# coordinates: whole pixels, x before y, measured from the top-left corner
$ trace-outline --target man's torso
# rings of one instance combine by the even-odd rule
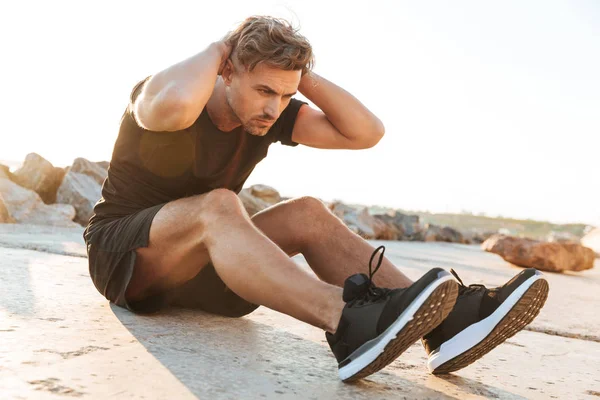
[[[107,178],[102,189],[102,199],[96,204],[90,224],[101,219],[124,216],[155,205],[194,195],[206,193],[217,188],[226,188],[239,193],[256,164],[266,157],[270,144],[277,141],[290,146],[296,145],[291,139],[291,132],[298,111],[303,102],[293,99],[270,130],[265,136],[255,136],[245,132],[241,127],[229,132],[219,131],[211,121],[205,108],[192,126],[184,130],[175,132],[154,132],[143,129],[136,123],[132,105],[142,86],[143,80],[133,90],[129,105],[122,117],[119,134],[114,148]]]

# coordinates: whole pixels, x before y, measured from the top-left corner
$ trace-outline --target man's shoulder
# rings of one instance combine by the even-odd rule
[[[284,145],[294,147],[299,144],[292,140],[292,134],[298,112],[303,105],[307,105],[307,103],[292,97],[286,109],[282,112],[277,121],[274,125],[271,133],[273,142],[279,142]]]

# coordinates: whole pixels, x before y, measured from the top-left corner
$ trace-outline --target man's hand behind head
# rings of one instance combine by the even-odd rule
[[[221,62],[219,66],[218,73],[218,75],[221,75],[224,68],[231,54],[232,50],[232,45],[225,39],[213,43],[218,49],[221,55]]]

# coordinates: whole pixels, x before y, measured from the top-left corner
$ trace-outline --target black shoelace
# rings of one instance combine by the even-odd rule
[[[384,255],[385,249],[383,245],[374,250],[371,256],[369,263],[369,273],[367,286],[361,295],[355,299],[355,304],[359,305],[363,304],[367,302],[373,302],[378,300],[386,296],[390,291],[390,289],[382,288],[376,286],[373,282],[373,277],[380,267],[382,263]],[[379,250],[382,250],[379,259],[375,268],[372,267],[373,261],[375,257]]]
[[[480,284],[472,284],[468,286],[465,285],[456,272],[452,269],[450,269],[451,274],[452,273],[459,283],[459,296],[467,295],[478,292],[478,291],[483,290],[487,290],[487,289],[484,285]]]

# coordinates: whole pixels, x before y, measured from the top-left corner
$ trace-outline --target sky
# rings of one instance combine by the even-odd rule
[[[288,197],[308,195],[330,201],[337,198],[346,202],[434,212],[470,212],[498,216],[600,225],[600,3],[593,0],[569,1],[367,1],[162,1],[22,1],[0,3],[1,69],[2,82],[0,144],[0,160],[22,161],[27,154],[34,151],[58,166],[70,165],[77,156],[95,161],[109,160],[132,86],[141,79],[198,52],[227,33],[246,17],[257,14],[278,16],[291,20],[310,41],[317,59],[314,71],[352,93],[384,122],[386,134],[376,147],[365,150],[320,150],[300,145],[293,148],[275,144],[245,184],[269,184]]]

